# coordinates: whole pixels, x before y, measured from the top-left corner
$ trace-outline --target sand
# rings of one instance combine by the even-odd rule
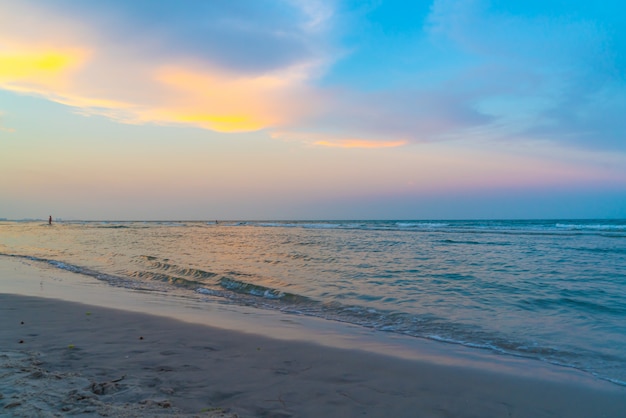
[[[437,361],[429,361],[427,356],[408,356],[388,355],[359,347],[339,348],[296,339],[270,338],[258,334],[177,320],[149,314],[61,300],[57,298],[0,293],[0,416],[33,417],[77,416],[288,417],[626,417],[626,389],[570,369],[560,370],[536,361],[498,359],[494,356],[489,368],[446,349],[447,344],[434,344],[446,354]],[[5,275],[35,274],[30,270],[0,269],[0,286],[9,279]]]

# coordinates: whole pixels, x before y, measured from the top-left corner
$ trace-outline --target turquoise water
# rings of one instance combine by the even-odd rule
[[[325,221],[303,222],[89,222],[62,222],[49,226],[43,222],[0,222],[0,255],[26,257],[55,267],[89,275],[112,285],[176,293],[214,303],[239,304],[357,324],[364,327],[474,347],[502,355],[522,356],[583,370],[617,384],[626,385],[626,220],[548,220],[544,221]]]

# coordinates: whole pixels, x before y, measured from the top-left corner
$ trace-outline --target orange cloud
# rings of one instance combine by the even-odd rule
[[[357,139],[338,139],[340,140],[330,141],[323,140],[314,142],[314,145],[329,147],[350,148],[389,148],[402,146],[407,144],[407,141],[402,140],[398,141],[377,141]]]
[[[278,74],[255,76],[236,76],[209,70],[197,71],[182,68],[158,70],[155,79],[168,98],[161,106],[139,112],[139,119],[191,124],[216,131],[233,132],[258,130],[282,123],[288,116],[288,108],[283,100],[288,90],[300,83],[302,75],[295,71],[285,71]]]
[[[343,148],[367,148],[371,149],[400,147],[405,145],[409,142],[405,140],[393,140],[395,141],[356,138],[339,138],[331,135],[314,133],[282,132],[275,132],[270,135],[275,139],[294,140],[309,143],[316,146]]]

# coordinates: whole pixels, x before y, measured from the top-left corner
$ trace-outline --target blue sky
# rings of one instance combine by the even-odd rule
[[[448,0],[406,2],[402,1],[122,1],[3,1],[0,11],[0,218],[53,217],[68,219],[277,219],[626,217],[626,8],[621,2]]]

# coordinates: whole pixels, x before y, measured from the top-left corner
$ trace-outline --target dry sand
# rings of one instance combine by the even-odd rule
[[[259,335],[184,322],[158,316],[46,298],[0,293],[0,416],[32,417],[99,416],[330,417],[626,417],[626,388],[594,379],[582,373],[567,369],[548,374],[534,372],[553,368],[539,362],[517,360],[507,367],[482,369],[464,365],[463,358],[450,358],[449,364],[391,356],[355,349],[335,348],[308,342],[267,338]],[[8,270],[0,270],[0,274],[13,274]]]

